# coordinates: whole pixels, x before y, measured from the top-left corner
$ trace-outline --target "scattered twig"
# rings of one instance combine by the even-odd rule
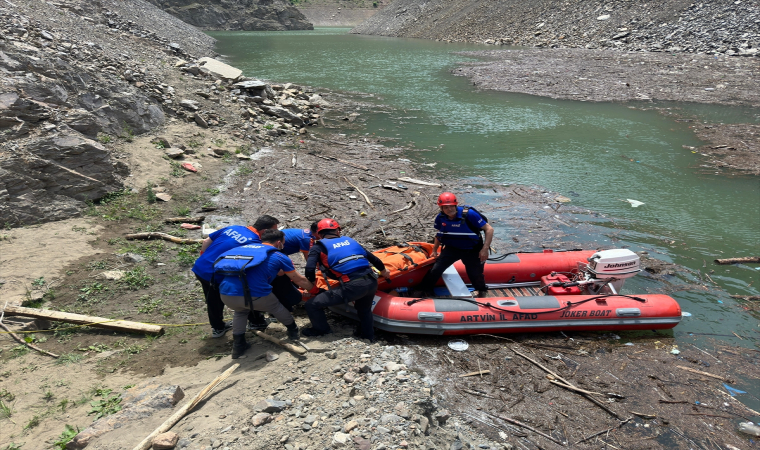
[[[260,331],[254,331],[255,334],[263,339],[267,340],[288,350],[289,351],[298,355],[303,355],[308,352],[305,348],[301,348],[289,343],[283,341],[270,335],[264,333]]]
[[[259,180],[258,187],[257,191],[260,191],[262,187],[262,183],[263,183],[269,180],[271,178],[269,177],[268,177],[264,179],[260,181]]]
[[[360,189],[355,185],[349,181],[347,177],[344,177],[344,180],[361,194],[364,198],[366,202],[370,207],[370,208],[374,209],[374,207],[371,201],[367,195]]]
[[[349,166],[363,170],[367,171],[371,170],[370,169],[362,165],[354,163],[337,158],[319,155],[314,153],[309,153],[310,155],[330,161],[336,161]]]
[[[408,205],[400,209],[390,212],[389,215],[391,215],[399,213],[403,211],[411,209],[416,203],[416,202],[417,201],[413,200],[411,202],[407,204]]]
[[[629,418],[625,420],[620,422],[617,426],[609,428],[593,434],[578,441],[573,445],[575,445],[593,438],[595,437],[609,432],[616,428],[620,428],[621,427],[625,424],[629,422],[632,418]]]
[[[579,393],[593,395],[597,395],[604,396],[605,394],[598,393],[584,390],[573,386],[564,384],[559,382],[555,380],[549,380],[551,383],[556,385]]]
[[[149,232],[145,233],[128,234],[124,237],[128,240],[142,240],[161,239],[169,241],[174,243],[181,244],[192,244],[201,243],[203,239],[188,239],[176,237],[165,233],[159,232]]]
[[[332,208],[328,208],[324,210],[317,213],[315,213],[305,217],[307,219],[317,216],[322,215],[328,212]]]
[[[731,417],[721,415],[717,415],[702,413],[686,413],[685,415],[701,416],[712,417],[716,417],[720,418],[731,419]]]
[[[166,223],[200,223],[204,221],[205,220],[205,216],[200,216],[198,217],[182,217],[168,218],[163,221]]]
[[[503,420],[507,422],[523,428],[527,429],[548,439],[558,444],[559,445],[564,446],[566,444],[528,425],[522,423],[514,419],[508,417],[495,415],[490,413],[484,412],[489,416]]]
[[[41,349],[32,344],[27,342],[22,338],[15,333],[10,330],[4,323],[0,322],[0,327],[8,333],[12,337],[20,343],[38,352],[54,358],[59,358],[59,355],[54,354]]]
[[[486,374],[490,374],[490,370],[479,370],[479,371],[467,373],[465,374],[459,375],[459,378],[461,378],[479,375],[482,377],[482,375]]]
[[[732,381],[728,379],[723,377],[698,370],[683,366],[675,366],[683,370],[697,374],[706,376],[720,380],[725,382],[732,383]]]

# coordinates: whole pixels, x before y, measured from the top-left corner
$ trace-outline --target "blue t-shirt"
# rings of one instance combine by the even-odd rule
[[[475,233],[474,229],[479,230],[488,223],[478,212],[470,207],[466,220],[472,227],[468,226],[462,218],[464,206],[457,206],[457,216],[453,219],[449,219],[444,213],[439,213],[435,220],[435,227],[438,232],[436,236],[443,245],[449,245],[456,248],[463,249],[473,249],[480,241],[480,233]]]
[[[283,247],[282,252],[289,255],[302,251],[309,251],[312,244],[312,235],[309,229],[283,229],[282,231],[285,235],[284,247]]]
[[[210,281],[214,271],[213,264],[221,254],[233,248],[243,245],[261,243],[260,236],[245,226],[234,225],[220,229],[209,235],[212,243],[196,261],[191,270],[201,278],[206,281]]]
[[[256,266],[246,270],[246,275],[251,297],[254,298],[266,296],[272,292],[272,288],[271,283],[280,271],[290,272],[295,270],[292,262],[289,257],[280,252],[271,252],[263,262]],[[243,296],[244,292],[241,280],[236,276],[225,276],[223,280],[218,284],[221,295],[238,296]]]

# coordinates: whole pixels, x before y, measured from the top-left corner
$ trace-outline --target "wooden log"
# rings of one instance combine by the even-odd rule
[[[187,239],[181,238],[164,233],[160,232],[147,232],[149,233],[144,233],[128,234],[124,237],[128,240],[142,240],[161,239],[169,241],[174,243],[181,244],[191,244],[202,243],[203,239]]]
[[[683,366],[675,366],[683,370],[693,373],[709,377],[720,380],[725,382],[732,383],[732,380],[716,375],[705,372],[687,367]]]
[[[307,349],[297,347],[294,345],[283,341],[270,335],[264,333],[260,331],[254,331],[255,334],[260,337],[284,348],[291,352],[299,355],[303,355],[307,353]]]
[[[59,358],[59,355],[48,352],[39,348],[32,344],[27,342],[22,338],[12,331],[4,324],[0,321],[0,327],[4,330],[20,343],[36,351],[51,357],[55,358]]]
[[[760,263],[760,256],[753,257],[738,257],[722,259],[716,259],[713,261],[717,264],[722,265],[742,263]]]
[[[129,321],[117,320],[50,310],[45,310],[15,306],[7,306],[4,312],[8,315],[15,315],[27,317],[42,318],[49,320],[84,325],[118,331],[124,331],[154,335],[162,335],[164,332],[164,328],[157,325],[152,325]]]
[[[230,376],[232,372],[238,368],[240,364],[234,364],[210,383],[191,400],[171,416],[161,425],[136,446],[133,450],[148,450],[152,445],[152,440],[157,436],[169,430],[192,409],[205,398],[206,395],[225,379]]]
[[[473,372],[472,372],[460,375],[459,374],[459,378],[469,377],[474,376],[481,375],[490,374],[490,370],[481,370]]]
[[[408,177],[401,177],[397,178],[399,181],[403,181],[409,183],[426,186],[440,187],[443,186],[439,183],[431,182],[415,179]]]
[[[182,217],[168,218],[163,221],[166,223],[200,223],[204,221],[205,220],[205,216],[200,216],[198,217],[188,217],[184,218]]]
[[[370,208],[374,209],[374,207],[371,201],[367,195],[361,190],[359,188],[349,181],[347,177],[344,177],[344,180],[361,194],[364,198],[366,202],[370,207]]]

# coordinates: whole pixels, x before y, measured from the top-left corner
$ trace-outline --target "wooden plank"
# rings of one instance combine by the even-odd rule
[[[111,319],[63,312],[50,310],[45,310],[8,305],[5,309],[5,314],[10,316],[15,315],[27,317],[42,318],[49,320],[84,325],[111,330],[124,331],[154,335],[162,335],[164,332],[164,328],[157,325],[152,325],[129,321]]]

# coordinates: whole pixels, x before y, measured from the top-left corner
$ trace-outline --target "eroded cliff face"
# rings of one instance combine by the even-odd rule
[[[233,2],[224,0],[210,0],[201,2],[193,0],[148,0],[152,3],[172,15],[187,23],[206,30],[280,31],[289,30],[310,30],[314,27],[301,12],[285,0],[241,0]]]
[[[625,0],[534,0],[529,2],[513,0],[486,2],[471,0],[397,0],[351,31],[358,34],[421,38],[451,41],[479,42],[498,45],[558,48],[616,48],[629,51],[661,51],[756,56],[760,56],[760,1],[717,0],[706,2],[692,2],[688,0],[664,0],[657,2]]]

